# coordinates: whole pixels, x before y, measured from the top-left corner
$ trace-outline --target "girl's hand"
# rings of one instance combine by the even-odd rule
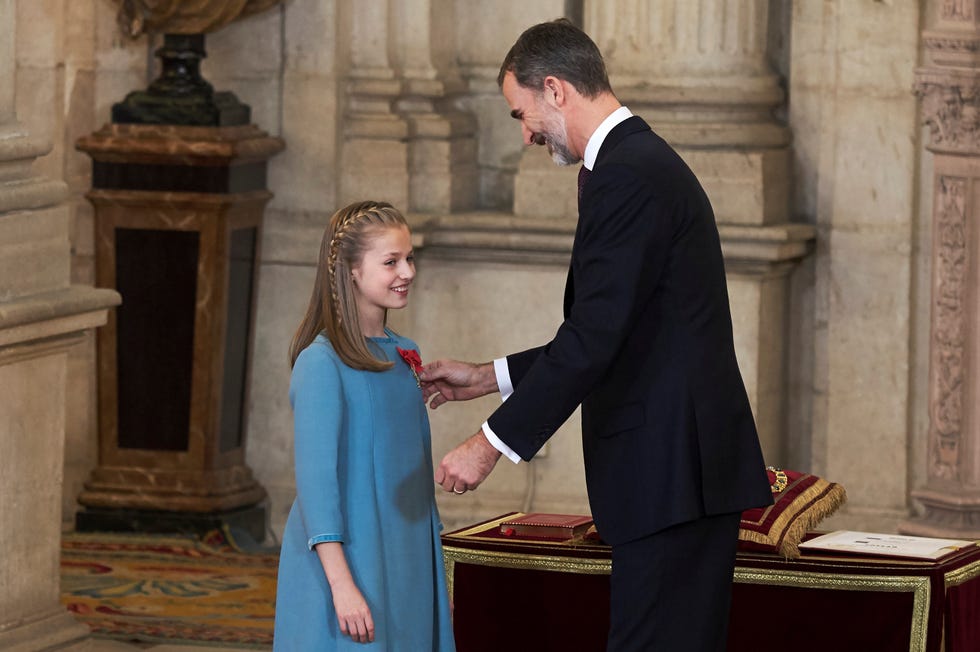
[[[347,563],[342,544],[336,541],[318,543],[314,547],[319,558],[330,586],[334,607],[340,630],[345,635],[349,636],[354,642],[367,643],[374,641],[375,628],[372,616],[366,601],[354,581]]]
[[[374,642],[375,627],[369,607],[356,585],[351,581],[332,587],[333,602],[340,629],[343,634],[350,636],[353,641],[361,643]]]

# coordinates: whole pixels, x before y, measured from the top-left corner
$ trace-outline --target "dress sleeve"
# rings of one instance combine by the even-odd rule
[[[345,540],[345,528],[341,505],[338,460],[344,417],[343,388],[338,366],[323,346],[313,344],[302,352],[297,359],[292,372],[290,395],[294,418],[294,446],[297,501],[310,548],[319,543]]]

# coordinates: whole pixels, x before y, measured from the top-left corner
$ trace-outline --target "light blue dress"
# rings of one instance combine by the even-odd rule
[[[421,392],[408,365],[402,361],[395,347],[419,350],[413,341],[389,333],[390,337],[369,339],[377,357],[396,362],[392,369],[381,372],[357,371],[345,365],[322,335],[299,354],[291,374],[290,397],[294,415],[295,461],[297,495],[288,517],[281,547],[275,619],[274,650],[312,652],[340,650],[403,652],[451,652],[455,650],[439,532],[441,527],[435,500],[429,423]],[[368,603],[375,625],[375,640],[372,644],[357,643],[340,633],[329,586],[313,545],[325,541],[341,541],[353,578]]]

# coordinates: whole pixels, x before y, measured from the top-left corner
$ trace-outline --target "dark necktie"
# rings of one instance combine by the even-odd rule
[[[583,189],[589,178],[591,171],[582,164],[578,173],[578,197],[579,201],[581,200]]]

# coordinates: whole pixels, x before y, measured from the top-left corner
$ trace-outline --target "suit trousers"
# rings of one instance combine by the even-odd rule
[[[728,625],[740,513],[706,517],[673,526],[642,538],[612,547],[610,623],[607,652],[722,652],[726,649]]]

